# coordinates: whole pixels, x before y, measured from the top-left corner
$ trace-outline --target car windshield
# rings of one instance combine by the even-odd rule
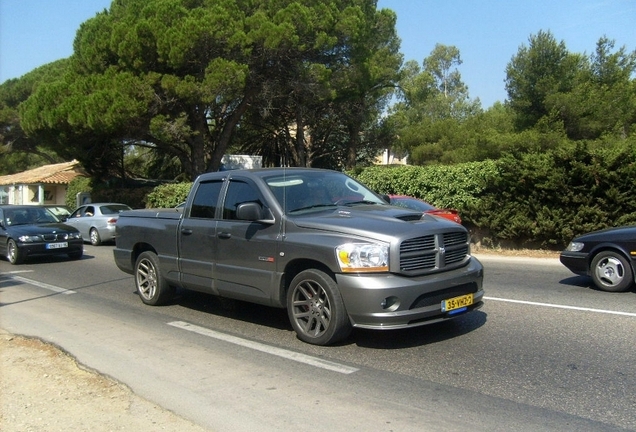
[[[54,214],[59,221],[62,221],[70,216],[71,212],[66,207],[62,206],[49,206],[45,208]]]
[[[337,206],[348,206],[370,204],[387,204],[373,192],[353,179],[342,173],[318,171],[319,172],[292,172],[282,176],[278,175],[265,178],[267,184],[286,213],[290,213],[313,210],[317,210]]]
[[[5,222],[6,226],[29,225],[60,222],[59,221],[56,216],[47,209],[43,208],[34,207],[32,208],[18,208],[9,210],[5,212]]]

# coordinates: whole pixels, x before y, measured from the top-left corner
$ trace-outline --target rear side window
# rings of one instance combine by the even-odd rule
[[[220,181],[213,181],[209,182],[206,182],[199,184],[193,202],[190,214],[190,217],[195,218],[200,218],[213,219],[215,216],[218,201],[221,189],[223,183]]]

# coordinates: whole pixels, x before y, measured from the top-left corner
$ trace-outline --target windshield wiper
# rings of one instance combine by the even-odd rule
[[[354,201],[341,204],[343,205],[350,206],[354,205],[358,205],[362,204],[367,205],[380,205],[382,204],[374,201],[366,200],[360,200],[358,201]]]
[[[312,205],[290,210],[290,212],[294,212],[299,211],[313,209],[318,208],[329,207],[333,207],[336,205],[334,204],[314,204],[316,205]]]

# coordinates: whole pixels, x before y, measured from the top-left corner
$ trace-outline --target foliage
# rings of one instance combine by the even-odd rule
[[[66,192],[66,199],[65,203],[69,208],[74,209],[78,206],[76,201],[78,193],[93,193],[93,188],[92,183],[90,178],[81,176],[76,177],[68,184]]]
[[[113,202],[126,204],[132,208],[142,208],[146,207],[147,196],[154,190],[154,187],[148,186],[143,186],[123,188],[111,188],[100,185],[92,190],[92,202]]]
[[[38,68],[17,79],[11,79],[4,82],[0,87],[0,174],[3,175],[16,173],[43,165],[62,162],[65,160],[47,148],[46,143],[28,136],[21,127],[20,122],[19,107],[40,85],[57,79],[68,63],[64,60],[60,60]]]
[[[315,155],[335,155],[321,163],[353,166],[359,151],[370,143],[365,138],[376,125],[400,66],[399,41],[395,32],[395,13],[377,9],[375,0],[283,1],[117,0],[105,11],[82,24],[76,37],[69,66],[59,79],[39,86],[19,109],[25,132],[46,142],[62,157],[72,152],[94,178],[128,175],[125,165],[128,146],[146,147],[151,153],[150,161],[175,160],[188,180],[205,171],[217,170],[227,148],[247,146],[248,141],[236,142],[238,137],[253,137],[256,129],[261,135],[261,150],[275,164],[311,165]],[[173,169],[159,173],[173,176]]]
[[[483,191],[498,175],[497,164],[493,161],[484,161],[450,165],[433,165],[424,167],[410,166],[397,166],[389,167],[379,166],[369,167],[357,174],[353,174],[359,180],[377,192],[383,194],[407,195],[419,198],[439,207],[447,207],[459,209],[464,209],[473,204]]]
[[[146,197],[146,206],[149,208],[172,208],[186,201],[188,195],[192,185],[191,181],[190,182],[177,183],[166,184],[155,187]]]
[[[478,227],[488,229],[496,240],[510,240],[520,244],[529,243],[545,247],[565,246],[575,235],[608,227],[636,223],[636,187],[634,180],[636,173],[636,139],[616,142],[612,147],[590,148],[583,143],[568,149],[562,148],[542,153],[527,153],[507,156],[497,161],[499,176],[482,192],[476,205],[465,209],[465,218]]]
[[[597,139],[607,132],[625,138],[631,133],[632,125],[636,119],[636,87],[632,78],[636,68],[636,52],[628,53],[624,47],[614,52],[614,41],[602,36],[598,41],[595,52],[589,56],[570,53],[563,42],[558,43],[550,32],[541,32],[530,37],[529,46],[522,46],[506,68],[506,87],[509,98],[508,104],[515,113],[516,125],[519,131],[546,126],[553,130],[562,129],[571,140]]]
[[[602,146],[583,143],[541,151],[510,153],[497,160],[451,165],[404,166],[386,167],[374,166],[349,173],[379,193],[410,195],[439,206],[458,209],[465,225],[486,235],[493,245],[500,245],[503,241],[518,247],[562,248],[576,235],[613,226],[636,224],[636,137],[626,140],[606,140]]]

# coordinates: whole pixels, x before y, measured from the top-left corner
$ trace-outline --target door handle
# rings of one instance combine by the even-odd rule
[[[225,232],[221,232],[217,234],[217,237],[221,239],[227,239],[231,238],[231,233]]]
[[[181,233],[185,235],[189,235],[192,234],[193,231],[190,229],[183,228],[185,229],[181,229]]]

